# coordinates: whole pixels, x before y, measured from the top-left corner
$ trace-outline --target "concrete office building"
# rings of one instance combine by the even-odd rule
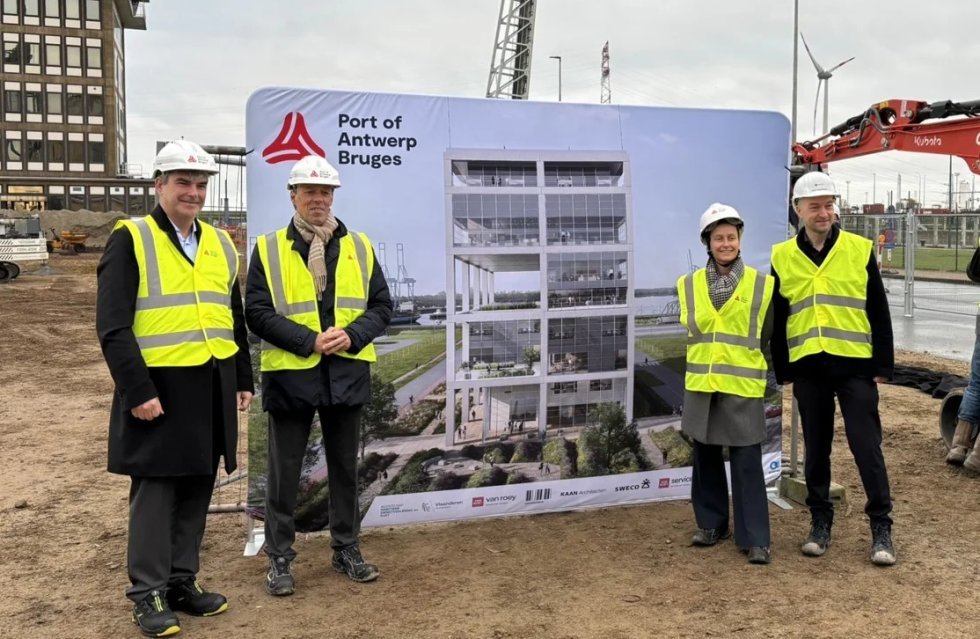
[[[145,30],[144,1],[118,0],[0,0],[0,44],[2,48],[0,99],[0,207],[20,210],[59,209],[114,210],[140,216],[153,207],[154,197],[151,180],[137,178],[144,171],[127,163],[125,56],[125,30],[130,29]]]
[[[461,306],[447,305],[447,445],[510,436],[546,437],[546,431],[585,425],[592,405],[602,402],[618,401],[632,418],[634,315],[633,238],[629,161],[623,152],[450,150],[445,153],[447,301],[461,297]],[[461,328],[461,349],[454,344],[455,329]],[[528,291],[522,298],[510,292],[504,301],[502,291]]]

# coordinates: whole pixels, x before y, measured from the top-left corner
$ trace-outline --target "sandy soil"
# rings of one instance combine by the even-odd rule
[[[686,502],[495,520],[367,531],[363,536],[364,553],[383,568],[382,578],[373,584],[356,585],[329,569],[329,539],[320,535],[299,541],[296,568],[299,590],[293,598],[271,599],[263,591],[264,560],[242,557],[246,521],[238,514],[211,515],[203,549],[202,581],[230,597],[231,611],[214,619],[183,618],[183,637],[489,638],[776,637],[975,637],[980,603],[980,548],[977,541],[980,524],[980,480],[946,466],[938,428],[939,401],[915,390],[885,385],[881,390],[886,454],[892,479],[899,564],[886,570],[868,563],[869,534],[859,480],[844,440],[838,435],[834,461],[835,480],[847,487],[852,509],[838,515],[834,545],[823,559],[804,558],[797,549],[810,520],[805,509],[771,509],[775,562],[768,567],[748,566],[730,541],[709,550],[688,547],[694,519]],[[95,255],[55,257],[52,266],[63,274],[27,276],[0,287],[0,467],[3,473],[0,494],[0,635],[18,639],[48,637],[136,637],[126,598],[125,541],[127,479],[105,473],[105,436],[111,384],[94,336]],[[966,364],[904,353],[902,362],[966,375]]]

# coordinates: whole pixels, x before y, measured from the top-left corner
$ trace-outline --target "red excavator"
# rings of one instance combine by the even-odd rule
[[[849,119],[833,128],[821,138],[793,144],[793,164],[790,169],[790,191],[798,176],[813,170],[825,170],[827,163],[891,150],[898,150],[958,156],[963,159],[974,173],[980,174],[980,117],[980,101],[960,102],[949,101],[930,103],[920,101],[895,99],[876,103],[862,113]],[[799,221],[790,203],[788,214],[790,224],[795,227]]]
[[[831,129],[825,136],[812,141],[793,144],[794,167],[802,167],[794,172],[798,174],[819,168],[826,163],[891,150],[899,150],[957,156],[963,159],[974,173],[980,174],[980,108],[980,101],[960,102],[949,101],[930,103],[919,101],[895,99],[876,103],[862,113]]]

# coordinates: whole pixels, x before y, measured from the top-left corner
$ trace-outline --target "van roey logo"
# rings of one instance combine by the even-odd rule
[[[472,500],[471,506],[474,507],[483,507],[484,505],[484,498],[482,497],[473,497]]]
[[[290,112],[285,116],[279,133],[275,140],[262,151],[262,157],[269,164],[291,161],[297,161],[309,155],[317,155],[321,157],[326,157],[325,152],[313,139],[306,126],[304,117],[301,112]]]

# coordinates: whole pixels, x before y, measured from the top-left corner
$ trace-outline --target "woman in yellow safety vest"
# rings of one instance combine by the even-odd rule
[[[765,400],[772,320],[771,306],[773,278],[743,264],[739,253],[743,222],[734,207],[715,203],[700,218],[700,236],[709,253],[706,267],[678,279],[680,318],[688,333],[682,431],[693,440],[692,502],[698,528],[691,541],[694,546],[713,546],[730,535],[727,481],[722,447],[728,447],[731,470],[735,542],[753,564],[768,564],[771,559],[769,518],[761,446],[766,436]]]

